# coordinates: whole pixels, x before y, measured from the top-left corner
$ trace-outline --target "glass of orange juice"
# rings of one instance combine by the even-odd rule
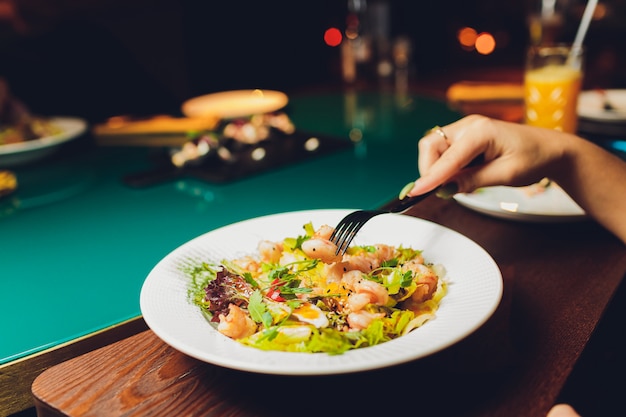
[[[577,105],[583,77],[583,48],[561,45],[536,45],[529,48],[527,56],[524,77],[525,123],[530,125],[560,130],[566,132],[575,133],[577,128]]]

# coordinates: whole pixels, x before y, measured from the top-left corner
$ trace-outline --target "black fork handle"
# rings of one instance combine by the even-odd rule
[[[397,197],[395,200],[385,205],[384,209],[385,209],[392,213],[401,213],[409,209],[409,208],[423,200],[432,194],[434,194],[438,191],[440,187],[436,187],[436,188],[430,191],[420,195],[401,199]],[[483,154],[480,154],[462,169],[479,166],[485,162]]]
[[[432,190],[423,194],[416,196],[399,199],[398,197],[392,202],[387,205],[386,206],[390,213],[401,213],[407,210],[414,205],[420,202],[436,192],[438,188]]]

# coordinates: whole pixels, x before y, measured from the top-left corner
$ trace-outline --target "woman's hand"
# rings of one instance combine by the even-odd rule
[[[625,242],[626,238],[626,162],[613,154],[590,141],[572,134],[493,119],[476,115],[471,115],[449,125],[433,130],[419,141],[418,165],[421,175],[407,195],[413,196],[422,194],[444,184],[444,188],[451,196],[457,192],[471,192],[480,187],[499,185],[519,186],[530,185],[546,177],[553,180],[593,218]],[[482,154],[483,164],[467,166]]]
[[[438,130],[432,131],[419,141],[419,168],[421,176],[415,183],[408,195],[418,195],[433,189],[442,184],[456,184],[452,188],[459,192],[470,192],[480,187],[496,185],[528,185],[538,181],[556,169],[562,154],[558,141],[553,141],[553,136],[566,134],[545,129],[538,130],[524,125],[491,119],[483,116],[471,115]],[[483,163],[477,166],[465,167],[481,155]]]

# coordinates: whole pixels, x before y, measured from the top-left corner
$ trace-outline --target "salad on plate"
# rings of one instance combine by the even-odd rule
[[[219,263],[205,262],[185,266],[185,274],[190,277],[189,300],[201,310],[208,320],[220,333],[245,345],[264,350],[296,352],[339,354],[354,349],[377,345],[405,335],[433,318],[447,290],[444,266],[429,263],[416,248],[380,244],[350,247],[345,255],[335,255],[337,248],[329,239],[333,230],[331,226],[324,225],[316,229],[310,221],[303,225],[304,234],[279,241],[263,240],[259,242],[256,252],[233,259],[224,259]]]

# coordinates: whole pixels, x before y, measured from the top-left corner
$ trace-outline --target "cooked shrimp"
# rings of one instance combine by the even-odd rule
[[[250,256],[246,256],[241,258],[235,259],[232,262],[239,267],[245,271],[253,272],[255,271],[259,271],[261,267],[257,259]]]
[[[384,286],[374,281],[364,278],[361,272],[356,270],[345,273],[342,278],[342,282],[354,292],[348,296],[348,306],[353,312],[361,310],[367,304],[385,305],[389,300],[389,296],[388,292]]]
[[[282,243],[274,242],[266,240],[262,240],[258,246],[258,250],[260,255],[263,262],[272,263],[276,263],[280,261],[281,255],[283,251],[283,247]]]
[[[380,262],[393,258],[395,255],[396,250],[393,246],[382,244],[377,244],[375,245],[374,246],[375,250],[373,253],[377,258]]]
[[[391,259],[395,256],[396,252],[394,247],[382,244],[377,244],[372,246],[375,251],[360,251],[355,254],[345,254],[343,260],[347,264],[349,270],[355,269],[367,273],[379,268],[384,261]]]
[[[251,335],[255,333],[257,329],[257,325],[249,316],[246,312],[239,307],[233,304],[229,304],[229,315],[220,314],[219,317],[220,322],[217,327],[217,330],[228,337],[235,339],[243,338]]]
[[[347,303],[348,308],[353,312],[357,312],[361,310],[368,304],[371,302],[371,298],[370,294],[366,293],[353,293],[348,296]]]
[[[329,240],[321,238],[311,238],[311,239],[304,241],[301,246],[304,253],[311,258],[320,260],[325,263],[332,263],[342,261],[342,256],[335,253],[337,250],[337,246]]]
[[[415,302],[422,302],[431,298],[437,287],[438,283],[438,276],[431,268],[418,261],[411,260],[407,262],[402,266],[401,270],[405,272],[410,270],[413,274],[413,280],[418,286],[411,296],[411,299]]]
[[[347,254],[343,256],[343,261],[347,266],[347,270],[357,270],[365,273],[369,273],[380,266],[380,264],[377,258],[374,254],[365,252],[355,255],[347,255]]]
[[[320,228],[315,231],[313,237],[328,240],[330,240],[330,236],[331,236],[335,229],[332,227],[328,225],[322,225]]]
[[[385,313],[371,313],[362,309],[361,311],[355,312],[350,313],[347,317],[348,324],[349,324],[351,329],[356,330],[361,330],[366,328],[375,320],[384,317]]]
[[[326,278],[326,283],[336,282],[340,282],[342,278],[344,273],[348,271],[347,265],[343,262],[337,262],[330,264],[324,264],[323,269],[323,274]]]

